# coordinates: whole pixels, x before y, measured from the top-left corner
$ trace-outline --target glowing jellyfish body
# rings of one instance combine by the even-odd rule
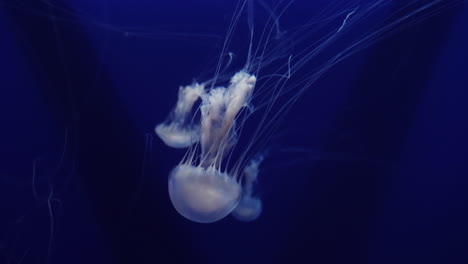
[[[242,194],[242,188],[238,182],[227,174],[220,172],[213,167],[205,168],[188,165],[178,165],[171,173],[169,179],[169,193],[171,201],[178,212],[185,217],[193,221],[203,223],[209,223],[217,221],[228,215],[236,206]]]
[[[161,138],[166,145],[176,148],[185,148],[191,145],[198,137],[196,129],[192,125],[189,119],[190,118],[190,114],[195,103],[204,92],[204,85],[195,84],[193,85],[179,88],[178,99],[176,106],[166,122],[163,123],[156,126],[155,131],[157,135]]]
[[[169,195],[176,210],[185,217],[193,221],[203,223],[210,223],[220,220],[232,212],[243,198],[245,191],[238,181],[239,177],[221,171],[220,166],[224,158],[235,144],[237,140],[234,128],[236,121],[236,117],[240,110],[248,104],[256,81],[255,76],[241,71],[233,76],[227,88],[221,87],[213,88],[207,93],[201,94],[202,102],[200,107],[201,113],[201,124],[199,131],[195,132],[200,138],[196,140],[192,139],[190,145],[199,140],[201,152],[200,157],[194,157],[195,152],[188,153],[189,157],[182,163],[174,168],[169,177]],[[174,142],[179,146],[186,142]],[[248,181],[250,188],[253,181]]]

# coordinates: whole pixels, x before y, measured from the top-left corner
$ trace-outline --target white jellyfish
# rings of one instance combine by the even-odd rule
[[[201,223],[211,223],[219,220],[230,214],[235,218],[242,221],[251,221],[257,219],[262,211],[262,201],[253,195],[253,189],[259,173],[259,166],[265,155],[259,155],[280,121],[289,109],[320,76],[333,66],[382,38],[406,26],[408,21],[415,16],[423,17],[426,11],[441,1],[434,0],[427,4],[416,5],[418,0],[402,8],[412,8],[409,12],[380,26],[373,25],[372,30],[362,30],[350,35],[350,26],[366,22],[374,13],[378,18],[378,7],[384,5],[385,1],[377,0],[370,3],[360,5],[356,2],[352,2],[341,10],[331,14],[321,13],[318,19],[312,20],[285,37],[275,41],[274,32],[279,32],[277,10],[281,15],[292,2],[287,2],[283,8],[274,7],[259,36],[255,37],[252,17],[249,12],[248,20],[250,41],[245,65],[231,77],[227,88],[220,85],[228,74],[223,72],[228,66],[221,69],[222,60],[219,61],[212,79],[202,84],[196,84],[179,89],[178,102],[168,120],[156,127],[156,133],[169,146],[179,148],[188,147],[188,151],[181,162],[170,172],[168,186],[171,201],[178,213],[190,220]],[[232,34],[249,0],[241,0],[231,22],[231,25],[224,43],[221,58],[228,54],[227,49],[232,39]],[[238,148],[239,138],[250,115],[257,112],[261,113],[258,120],[249,128],[247,143],[240,147],[239,155],[233,159],[233,149]],[[339,43],[337,52],[330,57],[317,55],[335,43]],[[304,76],[297,73],[311,61],[315,62],[312,70]],[[331,30],[323,35],[315,35],[327,25]],[[302,48],[298,50],[288,49],[291,42]],[[200,97],[201,103],[197,111],[192,111],[196,102]],[[339,39],[344,39],[346,43],[341,43]],[[255,106],[251,101],[257,99]]]
[[[237,141],[237,136],[235,132],[236,117],[240,110],[248,104],[256,81],[256,77],[241,71],[233,76],[228,87],[218,87],[202,95],[201,113],[200,140],[200,155],[196,157],[196,148],[192,148],[183,162],[174,168],[169,177],[169,195],[176,210],[185,217],[196,222],[207,223],[218,221],[232,212],[243,196],[243,190],[237,175],[231,175],[220,169],[223,160]],[[252,181],[248,180],[250,186]]]
[[[156,126],[155,131],[157,135],[161,138],[166,145],[176,148],[185,148],[189,146],[198,139],[197,128],[192,126],[192,124],[189,119],[193,107],[196,102],[204,92],[204,86],[196,83],[195,84],[179,88],[178,99],[175,109],[173,111],[169,116],[167,121]]]

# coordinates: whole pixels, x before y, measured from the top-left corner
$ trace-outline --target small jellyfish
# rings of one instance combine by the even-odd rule
[[[193,143],[198,140],[197,128],[192,126],[192,124],[189,119],[193,107],[196,102],[204,92],[204,85],[195,83],[195,84],[179,88],[178,99],[175,109],[171,113],[168,118],[167,121],[156,126],[155,131],[156,133],[166,145],[176,148],[185,148],[189,146]]]
[[[231,214],[237,219],[241,221],[252,221],[258,218],[262,211],[262,204],[261,200],[257,197],[253,197],[253,187],[257,180],[259,172],[259,164],[263,161],[264,157],[263,155],[260,155],[256,158],[252,159],[248,165],[244,168],[243,175],[243,191],[242,196],[238,204]]]

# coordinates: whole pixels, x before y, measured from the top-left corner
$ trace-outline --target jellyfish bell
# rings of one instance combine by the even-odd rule
[[[169,195],[172,203],[177,212],[186,218],[195,222],[204,223],[211,223],[219,220],[230,214],[237,205],[240,199],[242,191],[241,185],[233,178],[227,174],[219,171],[213,167],[206,168],[189,165],[179,165],[170,173],[168,186],[169,188]]]
[[[196,130],[182,128],[179,126],[168,125],[164,124],[159,124],[161,125],[156,126],[155,131],[156,133],[166,145],[175,148],[186,148],[192,144],[197,141],[197,135]]]
[[[236,207],[232,212],[231,215],[235,218],[240,221],[248,222],[256,220],[260,215],[262,211],[262,203],[260,199],[258,198],[253,197],[249,196],[246,196],[241,199]]]
[[[166,145],[176,148],[185,148],[195,143],[198,139],[198,130],[197,126],[192,124],[191,119],[191,115],[192,109],[197,100],[201,97],[204,92],[204,85],[196,83],[195,84],[179,88],[178,98],[175,109],[170,114],[166,122],[160,124],[155,127],[155,131],[156,133]]]

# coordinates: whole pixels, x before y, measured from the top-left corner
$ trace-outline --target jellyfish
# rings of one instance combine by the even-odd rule
[[[329,14],[321,13],[318,19],[313,19],[288,35],[282,34],[275,37],[273,32],[280,32],[278,20],[292,2],[287,2],[283,8],[274,7],[260,34],[254,35],[253,16],[250,12],[247,18],[250,39],[244,66],[230,74],[226,69],[231,65],[231,59],[226,67],[222,67],[222,58],[218,61],[213,78],[200,84],[196,83],[179,89],[179,94],[176,106],[165,122],[155,127],[156,133],[167,146],[178,148],[188,148],[184,158],[169,173],[168,187],[170,199],[176,211],[185,218],[200,223],[210,223],[218,221],[231,214],[236,219],[243,221],[252,221],[258,218],[262,211],[262,201],[254,192],[260,170],[259,167],[265,157],[262,151],[288,111],[316,81],[333,66],[370,45],[408,25],[407,21],[416,16],[423,17],[426,11],[441,1],[436,0],[416,6],[417,0],[400,9],[411,8],[409,12],[382,25],[372,25],[372,30],[367,30],[364,24],[373,18],[378,18],[381,13],[377,12],[380,6],[384,6],[385,1],[378,0],[360,5],[353,1],[337,12]],[[220,58],[232,53],[227,51],[233,38],[232,34],[247,4],[253,4],[248,0],[241,0],[231,22],[223,47]],[[246,129],[248,119],[257,113],[259,118]],[[248,129],[247,141],[240,144],[239,137]],[[304,74],[304,66],[314,63],[312,69]],[[317,35],[325,26],[329,26],[329,31],[322,35]],[[201,102],[196,111],[192,110],[199,99]],[[232,155],[235,148],[240,148],[239,155]],[[350,34],[352,26],[356,26],[357,31]],[[292,41],[299,49],[290,46]],[[228,84],[222,82],[229,79]],[[280,15],[274,15],[278,10]]]
[[[166,145],[176,148],[185,148],[191,145],[198,137],[197,130],[192,124],[189,119],[193,107],[196,102],[204,92],[204,85],[196,83],[194,84],[179,88],[178,99],[177,103],[174,109],[170,114],[166,122],[163,123],[156,126],[155,131],[156,133]]]
[[[248,165],[244,168],[243,172],[244,180],[242,196],[239,201],[235,209],[231,213],[233,217],[241,221],[249,222],[254,220],[258,218],[262,211],[262,201],[257,197],[253,197],[253,189],[255,184],[256,184],[259,173],[259,166],[264,158],[264,154],[259,154],[258,157],[251,159]]]
[[[185,160],[175,167],[169,175],[169,192],[170,198],[176,210],[185,217],[193,221],[203,223],[210,223],[222,219],[234,210],[243,196],[243,190],[239,175],[232,175],[221,169],[221,164],[238,139],[234,128],[236,124],[236,117],[240,110],[248,104],[256,81],[256,76],[240,71],[233,76],[228,87],[218,87],[201,96],[202,102],[200,107],[201,115],[201,125],[199,129],[200,156],[195,158],[196,152],[192,150],[187,156]],[[252,186],[252,179],[247,179],[247,185]]]

